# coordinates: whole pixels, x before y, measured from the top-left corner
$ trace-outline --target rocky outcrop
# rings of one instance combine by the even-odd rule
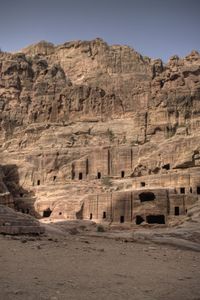
[[[134,188],[139,188],[142,182],[148,182],[148,188],[154,187],[154,182],[168,174],[170,178],[175,178],[175,172],[181,178],[182,174],[198,174],[200,146],[199,139],[200,113],[200,54],[195,50],[184,58],[173,56],[166,65],[159,59],[154,60],[142,56],[130,47],[117,45],[110,46],[101,39],[90,41],[75,41],[56,46],[44,41],[26,48],[17,53],[0,53],[0,164],[4,165],[17,166],[18,183],[13,185],[13,179],[9,180],[8,191],[14,199],[16,209],[25,209],[43,215],[46,210],[52,212],[52,216],[68,218],[84,217],[84,204],[88,195],[101,194],[113,189],[124,191],[131,186],[130,181],[132,179]],[[160,183],[157,188],[176,188],[179,192],[182,187],[197,198],[198,179],[184,186],[181,180],[169,179],[166,184]],[[112,186],[105,184],[106,180],[113,180]]]
[[[4,181],[5,179],[5,175],[3,171],[3,169],[0,165],[0,205],[4,205],[8,206],[12,208],[14,208],[14,204],[13,197],[11,193],[6,185]]]
[[[27,215],[17,212],[10,208],[6,206],[2,205],[0,205],[0,234],[7,234],[11,235],[22,234],[39,234],[44,233],[44,228],[42,227],[38,221],[29,215]]]

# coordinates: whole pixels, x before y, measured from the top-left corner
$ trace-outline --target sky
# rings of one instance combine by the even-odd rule
[[[1,50],[10,52],[19,50],[31,44],[44,40],[58,44],[73,40],[91,40],[100,37],[109,44],[117,44],[128,45],[144,55],[154,58],[162,58],[166,63],[169,57],[176,54],[182,57],[188,54],[194,49],[200,51],[200,0],[0,0],[0,46]]]

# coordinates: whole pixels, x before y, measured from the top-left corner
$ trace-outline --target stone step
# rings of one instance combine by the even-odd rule
[[[40,226],[1,226],[0,224],[0,233],[13,235],[20,234],[39,234],[44,233],[44,228]]]
[[[23,218],[13,218],[4,216],[6,217],[2,218],[0,216],[0,223],[3,222],[8,222],[13,224],[14,223],[18,223],[23,222],[25,224],[33,223],[37,224],[36,221],[35,221],[31,219],[26,219],[22,217]]]

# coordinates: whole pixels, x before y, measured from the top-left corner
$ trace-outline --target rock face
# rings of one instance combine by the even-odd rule
[[[14,208],[14,203],[12,195],[9,190],[7,186],[6,186],[4,182],[5,176],[2,168],[0,165],[0,205],[4,205],[8,206],[12,208]]]
[[[27,204],[22,204],[20,209],[20,201],[15,198],[15,190],[22,191],[22,189],[18,185],[18,179],[16,170],[16,166],[12,165],[10,166],[0,166],[0,234],[8,234],[12,235],[21,234],[39,234],[44,233],[44,228],[40,226],[40,223],[35,219],[32,216],[28,215],[31,211],[29,208],[26,208]],[[21,212],[17,212],[14,210],[16,207],[17,210],[21,210]]]
[[[44,233],[44,228],[40,226],[39,222],[29,215],[25,215],[21,213],[14,211],[14,210],[3,205],[0,205],[0,234],[8,234],[12,235],[21,234],[39,234]]]
[[[105,221],[141,223],[137,220],[153,221],[149,216],[162,216],[165,223],[172,215],[186,214],[188,207],[196,201],[200,192],[200,141],[199,137],[200,117],[200,56],[197,51],[193,51],[183,59],[174,55],[166,65],[160,59],[152,60],[141,55],[129,47],[120,45],[110,46],[100,39],[90,41],[76,41],[57,46],[43,41],[13,54],[0,52],[0,163],[6,174],[4,181],[16,209],[35,215],[39,214],[45,217],[72,219],[81,218]],[[155,198],[148,201],[141,201],[140,193],[154,194]],[[111,199],[119,199],[112,203]]]

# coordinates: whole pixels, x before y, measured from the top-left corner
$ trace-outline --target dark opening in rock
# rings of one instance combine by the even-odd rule
[[[143,222],[144,222],[144,219],[139,215],[137,215],[136,218],[136,224],[139,225]]]
[[[40,184],[40,180],[38,180],[37,183],[38,187]]]
[[[185,194],[185,188],[183,187],[180,188],[180,193],[183,194]]]
[[[141,202],[150,201],[156,200],[155,199],[155,194],[151,192],[141,192],[143,193],[139,194],[139,198]]]
[[[124,223],[125,219],[124,220],[124,216],[120,216],[120,223]]]
[[[174,212],[175,216],[178,216],[180,214],[179,209],[179,207],[175,207]]]
[[[47,208],[47,209],[43,211],[43,217],[45,218],[50,217],[50,216],[52,212],[50,209],[51,208]]]
[[[163,215],[150,215],[146,217],[146,219],[147,223],[152,224],[156,223],[159,224],[165,224],[165,216]]]
[[[166,164],[162,166],[163,169],[170,170],[170,164]]]
[[[82,180],[83,176],[82,173],[79,173],[79,180]]]
[[[103,219],[107,218],[106,217],[106,212],[104,210],[103,215]]]
[[[198,185],[197,190],[197,194],[200,194],[200,187]]]
[[[142,188],[143,187],[146,185],[145,182],[141,182],[140,184]]]
[[[121,178],[124,178],[125,174],[125,171],[121,171]]]
[[[101,179],[101,172],[98,172],[97,174],[97,178],[100,179]]]
[[[86,175],[90,174],[89,173],[89,161],[90,160],[86,159]]]
[[[91,212],[90,214],[90,219],[91,221],[93,216]]]
[[[56,176],[53,176],[53,181],[57,180],[56,179]]]

